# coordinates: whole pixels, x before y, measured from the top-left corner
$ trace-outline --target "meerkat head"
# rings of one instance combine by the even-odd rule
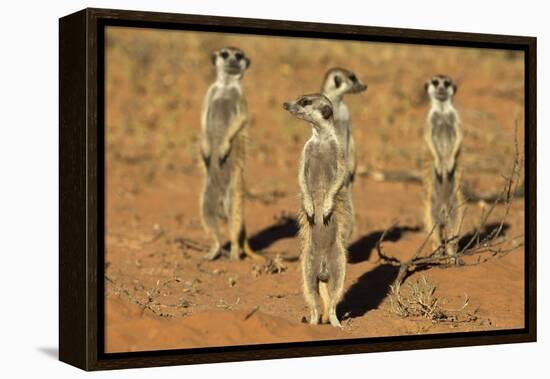
[[[321,89],[323,93],[332,96],[342,96],[346,94],[351,94],[363,92],[367,89],[367,85],[361,82],[353,72],[343,68],[331,68],[326,74]]]
[[[211,58],[212,63],[214,64],[218,73],[222,73],[228,75],[241,77],[249,67],[251,62],[249,56],[248,58],[242,50],[234,47],[225,47],[212,53]]]
[[[300,96],[296,101],[288,101],[283,104],[283,108],[296,117],[312,124],[316,129],[324,127],[327,123],[332,121],[333,117],[333,107],[331,101],[325,96],[321,94],[311,94]]]
[[[453,101],[452,100],[457,91],[457,85],[448,77],[444,75],[436,75],[429,80],[425,84],[425,89],[427,93],[432,101],[436,100],[442,102],[449,100]]]

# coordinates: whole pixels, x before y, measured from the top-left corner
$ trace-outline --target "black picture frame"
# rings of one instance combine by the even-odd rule
[[[60,214],[59,243],[59,360],[86,370],[96,370],[296,357],[511,343],[536,341],[536,84],[536,38],[529,37],[450,32],[235,18],[104,9],[85,9],[59,19],[59,171],[59,210]],[[524,329],[428,335],[369,338],[362,339],[275,344],[107,354],[103,352],[104,230],[104,146],[104,29],[110,25],[180,30],[225,32],[264,35],[310,37],[334,39],[518,50],[525,52],[525,236],[525,325]]]

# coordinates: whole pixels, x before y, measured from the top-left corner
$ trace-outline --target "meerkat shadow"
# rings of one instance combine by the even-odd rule
[[[353,264],[360,263],[368,260],[377,244],[384,232],[383,230],[379,230],[370,233],[358,239],[348,247],[348,263]],[[403,237],[404,233],[411,232],[418,232],[422,229],[418,226],[396,226],[388,231],[383,241],[397,242]]]
[[[249,244],[252,249],[257,251],[262,250],[267,248],[279,240],[294,237],[298,234],[299,228],[297,220],[293,217],[285,216],[279,219],[273,224],[257,232],[249,238]]]
[[[361,317],[369,311],[377,308],[382,302],[390,290],[390,285],[396,280],[398,273],[398,268],[390,265],[380,265],[365,273],[355,281],[355,282],[347,291],[344,295],[342,300],[338,306],[337,313],[340,319]]]
[[[507,223],[502,223],[502,227],[499,232],[500,222],[496,222],[485,225],[479,233],[479,237],[475,239],[481,241],[482,241],[488,238],[496,238],[504,236],[507,232],[511,225]],[[470,244],[470,241],[474,238],[476,234],[476,230],[474,230],[460,237],[458,244],[458,250],[460,251],[467,247],[475,246],[478,242],[474,241]]]

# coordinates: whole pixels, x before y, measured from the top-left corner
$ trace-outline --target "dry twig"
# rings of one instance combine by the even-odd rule
[[[403,294],[400,283],[396,283],[390,287],[390,312],[404,318],[420,318],[429,320],[435,323],[447,323],[472,322],[478,319],[474,312],[472,313],[464,312],[469,304],[469,298],[465,293],[462,305],[457,309],[451,309],[445,308],[441,305],[442,299],[438,298],[435,294],[437,287],[424,276],[414,282],[406,285],[409,294]]]
[[[504,188],[488,209],[482,212],[478,226],[472,235],[460,250],[452,257],[444,254],[446,244],[453,241],[448,240],[425,256],[421,256],[422,251],[430,239],[434,229],[430,231],[411,259],[404,261],[386,255],[382,248],[382,244],[388,232],[395,227],[395,223],[383,233],[376,246],[380,261],[384,264],[388,264],[399,268],[398,274],[394,286],[400,285],[408,275],[414,272],[434,266],[447,266],[459,264],[465,265],[463,258],[478,256],[476,264],[480,263],[497,256],[501,257],[523,245],[523,235],[507,238],[502,236],[506,219],[509,215],[515,194],[520,191],[519,179],[521,172],[522,160],[519,154],[517,137],[515,141],[516,152],[509,176],[504,176]],[[496,227],[485,235],[484,234],[488,226],[488,220],[498,204],[504,204],[504,213]],[[481,254],[490,255],[482,260]],[[464,207],[466,203],[458,205]]]

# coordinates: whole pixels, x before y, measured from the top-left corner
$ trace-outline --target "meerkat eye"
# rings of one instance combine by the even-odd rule
[[[356,78],[355,74],[351,74],[350,73],[349,78],[352,82],[357,82],[357,76]]]
[[[444,83],[443,83],[446,88],[450,87],[451,85],[451,84],[450,80],[445,80]]]
[[[230,54],[226,51],[222,51],[220,54],[220,55],[223,59],[227,59],[229,55]]]
[[[239,52],[238,52],[235,54],[235,58],[239,61],[243,59],[244,58],[244,54]]]
[[[305,106],[311,105],[312,102],[309,100],[305,98],[303,98],[299,100],[298,105],[302,107],[307,107]]]
[[[322,117],[327,120],[328,119],[333,116],[333,112],[331,107],[327,105],[326,105],[322,107],[321,110]]]
[[[342,78],[341,80],[340,76],[336,75],[335,77],[334,75],[334,84],[336,88],[339,88],[342,82]]]
[[[435,79],[434,78],[431,82],[433,86],[437,87],[439,84],[439,80]]]

